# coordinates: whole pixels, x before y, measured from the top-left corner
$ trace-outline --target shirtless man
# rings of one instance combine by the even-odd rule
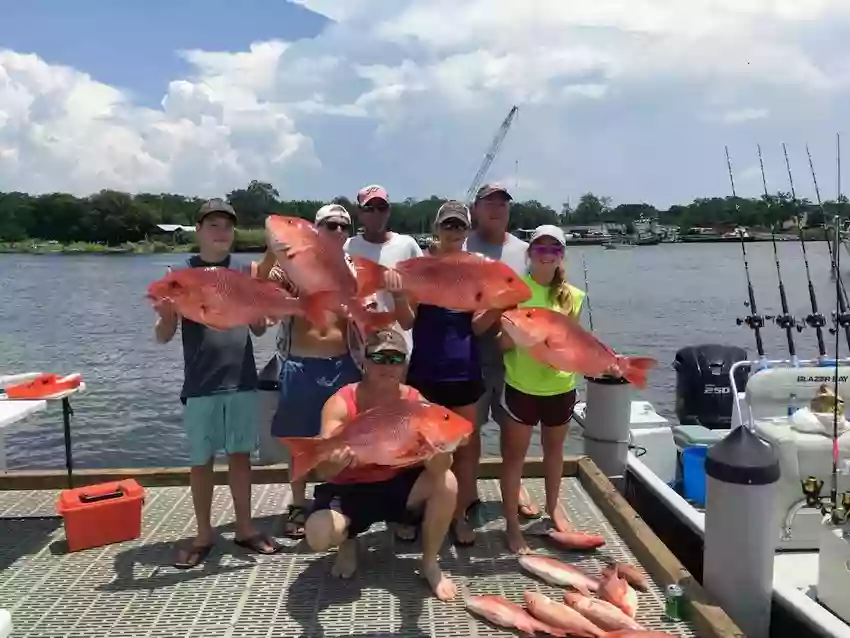
[[[353,323],[336,316],[328,327],[320,329],[301,317],[291,317],[281,323],[276,345],[281,359],[279,404],[272,421],[271,432],[274,437],[298,436],[303,437],[317,436],[321,430],[321,411],[327,399],[343,386],[359,380],[361,375],[359,357],[361,338]],[[342,250],[351,230],[351,218],[346,209],[337,203],[322,206],[316,213],[315,224],[319,232],[327,234]],[[284,532],[288,538],[303,538],[306,515],[306,480],[291,482],[292,501],[288,508]],[[298,291],[277,264],[273,253],[269,251],[258,267],[258,276],[275,280],[297,296]]]
[[[317,467],[316,471],[326,482],[315,487],[313,511],[306,522],[306,539],[312,549],[320,553],[338,546],[336,560],[331,572],[335,577],[348,578],[356,571],[358,552],[357,536],[370,528],[373,523],[382,521],[421,526],[422,552],[420,573],[428,582],[435,596],[442,601],[452,600],[457,594],[455,583],[441,571],[438,560],[439,552],[453,518],[457,496],[457,482],[451,470],[452,455],[448,453],[437,455],[424,464],[410,468],[392,468],[358,467],[353,452],[347,448],[335,452],[333,457]],[[421,398],[416,390],[402,383],[408,351],[407,344],[401,333],[393,329],[381,329],[366,338],[363,380],[343,387],[328,400],[322,412],[322,436],[330,436],[359,412],[402,397]]]

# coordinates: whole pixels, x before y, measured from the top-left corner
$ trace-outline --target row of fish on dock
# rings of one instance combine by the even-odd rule
[[[533,357],[557,369],[596,377],[614,370],[640,389],[646,387],[648,371],[658,363],[650,357],[622,357],[583,328],[576,319],[547,308],[517,308],[532,295],[524,280],[505,263],[470,252],[425,256],[404,260],[391,270],[361,256],[350,257],[355,269],[350,267],[345,254],[305,219],[270,214],[266,221],[267,246],[272,250],[280,267],[300,294],[293,296],[277,283],[229,268],[193,268],[174,271],[149,286],[147,297],[154,301],[170,298],[182,316],[217,330],[298,316],[321,328],[335,315],[353,321],[363,333],[394,323],[394,313],[371,310],[363,300],[386,288],[392,272],[402,292],[417,302],[463,312],[502,310],[501,325],[517,345],[527,348]]]

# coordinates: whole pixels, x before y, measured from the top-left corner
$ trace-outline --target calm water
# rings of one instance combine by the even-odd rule
[[[163,274],[167,266],[181,262],[185,255],[146,256],[32,256],[0,255],[0,374],[29,371],[82,372],[90,390],[74,400],[73,441],[76,467],[115,467],[184,465],[188,462],[180,423],[181,407],[178,397],[182,374],[180,338],[165,346],[155,344],[152,333],[154,313],[143,298],[146,285]],[[600,337],[619,352],[652,355],[661,362],[644,394],[665,417],[672,415],[675,375],[670,364],[681,346],[712,342],[739,345],[755,353],[752,331],[735,325],[735,318],[746,313],[743,303],[746,293],[740,244],[668,245],[610,250],[594,247],[569,251],[572,281],[583,288],[582,255],[586,258],[594,328]],[[47,412],[14,425],[5,436],[10,468],[60,468],[64,463],[60,406],[52,404]],[[760,310],[766,313],[779,311],[776,271],[770,242],[747,245],[751,273]],[[778,244],[792,313],[802,317],[810,310],[802,255],[798,242]],[[834,284],[830,277],[826,243],[807,243],[810,264],[822,312],[834,309]],[[784,333],[772,325],[764,332],[768,355],[784,356]],[[272,331],[255,341],[258,366],[262,367],[273,353],[274,336]],[[799,355],[816,355],[815,333],[808,329],[797,337]],[[499,454],[493,429],[484,433],[486,454]],[[846,252],[841,257],[850,266]]]

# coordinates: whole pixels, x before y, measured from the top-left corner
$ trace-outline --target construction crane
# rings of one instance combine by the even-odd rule
[[[514,105],[510,110],[500,127],[492,142],[474,179],[466,194],[466,200],[468,204],[471,204],[487,173],[496,156],[518,111],[518,106]]]

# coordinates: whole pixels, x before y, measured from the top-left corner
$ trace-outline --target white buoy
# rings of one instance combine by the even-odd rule
[[[736,427],[726,438],[709,449],[705,464],[707,495],[704,542],[703,585],[707,592],[741,629],[748,638],[768,638],[773,587],[774,554],[779,535],[775,503],[780,470],[778,459],[773,447],[759,438],[748,427]]]
[[[289,462],[289,457],[286,448],[275,438],[271,434],[271,425],[279,403],[279,384],[280,364],[279,357],[274,356],[259,374],[258,388],[259,418],[258,451],[258,465],[269,465]]]
[[[586,402],[583,437],[584,441],[584,451],[604,474],[610,478],[620,477],[624,475],[627,458],[631,417],[632,386],[624,378],[600,377],[587,379]]]

